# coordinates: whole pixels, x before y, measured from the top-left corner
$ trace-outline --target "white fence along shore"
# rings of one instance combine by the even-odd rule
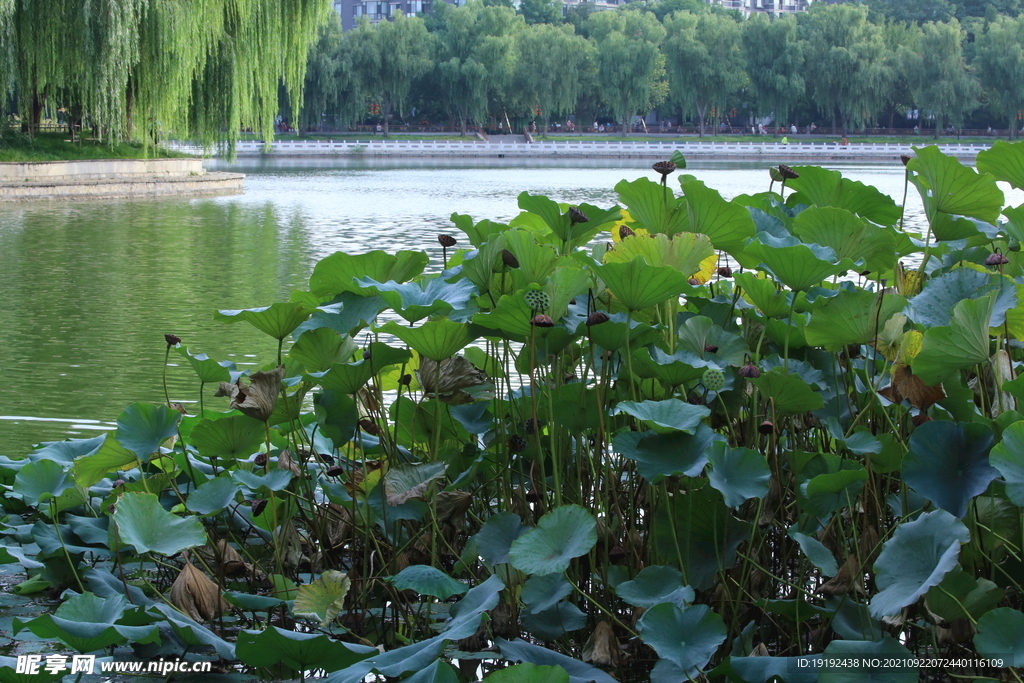
[[[274,141],[268,147],[259,141],[240,141],[235,148],[239,156],[264,155],[286,157],[319,156],[406,156],[523,157],[636,157],[667,158],[676,150],[688,157],[703,157],[723,159],[895,159],[904,154],[912,155],[911,145],[924,146],[932,144],[929,139],[923,138],[901,143],[850,143],[844,146],[837,141],[793,142],[788,143],[755,141],[733,142],[698,141],[692,139],[619,142],[595,140],[543,140],[527,143],[509,136],[510,140],[405,140],[399,139]],[[987,144],[944,143],[937,145],[944,154],[964,158],[974,158],[978,152],[989,148]],[[200,154],[205,150],[196,146],[172,143],[170,147],[179,151]]]

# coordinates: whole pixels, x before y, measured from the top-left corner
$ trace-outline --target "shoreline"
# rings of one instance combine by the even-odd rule
[[[111,159],[103,160],[29,162],[0,162],[0,202],[11,202],[45,200],[121,199],[179,196],[214,196],[242,193],[245,174],[226,172],[209,172],[202,167],[202,159],[158,159],[136,160]]]

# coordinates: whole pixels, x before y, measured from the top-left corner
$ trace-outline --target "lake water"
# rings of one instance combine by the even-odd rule
[[[427,249],[434,265],[441,261],[438,233],[454,232],[448,217],[454,212],[506,222],[518,213],[516,198],[523,191],[546,194],[558,201],[609,206],[618,202],[613,187],[621,178],[655,177],[648,160],[508,160],[340,160],[293,160],[213,162],[217,169],[247,172],[245,195],[215,198],[30,203],[0,206],[0,456],[27,454],[33,443],[94,435],[113,426],[118,414],[132,401],[162,402],[161,372],[165,350],[164,333],[176,333],[191,350],[251,367],[273,360],[277,343],[245,323],[229,324],[213,321],[213,310],[249,308],[286,300],[293,289],[304,288],[315,261],[335,251]],[[694,163],[686,170],[729,197],[768,189],[767,163]],[[869,183],[901,201],[904,167],[894,164],[837,166],[849,177]],[[172,353],[168,375],[171,399],[191,405],[197,398],[198,384],[184,360]],[[911,187],[907,226],[922,228],[921,202]]]

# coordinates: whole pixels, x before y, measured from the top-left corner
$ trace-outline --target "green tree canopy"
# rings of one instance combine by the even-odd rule
[[[570,25],[555,26],[548,24],[537,24],[526,28],[518,34],[515,82],[515,89],[523,105],[529,110],[539,107],[545,135],[553,115],[573,112],[580,93],[583,64],[594,47],[581,36],[575,35]]]
[[[796,20],[791,17],[770,19],[761,14],[756,14],[743,24],[742,44],[751,91],[756,101],[757,110],[762,116],[774,113],[776,120],[786,121],[805,93],[805,81],[803,75],[803,47],[799,40]]]
[[[935,136],[948,122],[961,126],[965,115],[977,107],[981,89],[978,80],[965,64],[962,45],[964,33],[958,21],[954,19],[949,24],[931,23],[923,25],[918,51],[906,51],[906,65],[909,83],[916,102],[923,113],[930,112],[935,118]]]
[[[543,24],[557,24],[562,22],[562,4],[560,0],[556,2],[553,0],[521,0],[518,11],[528,25]]]
[[[977,55],[976,59],[984,86],[994,109],[1007,118],[1011,135],[1019,135],[1019,123],[1016,118],[1017,111],[1024,109],[1024,15],[1015,18],[1003,17],[987,26],[986,30],[976,37]]]

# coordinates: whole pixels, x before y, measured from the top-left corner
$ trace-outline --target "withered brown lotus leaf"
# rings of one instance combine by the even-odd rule
[[[582,655],[583,661],[600,666],[613,668],[617,666],[622,656],[622,649],[614,633],[612,626],[606,621],[600,621],[583,646]]]
[[[771,656],[765,644],[763,642],[755,646],[751,652],[749,656],[754,657],[766,657]]]
[[[437,494],[436,501],[436,511],[437,519],[442,522],[453,522],[464,515],[472,505],[472,494],[466,491],[444,491]]]
[[[272,414],[278,398],[285,372],[284,366],[279,366],[271,371],[260,371],[250,376],[250,383],[247,387],[240,377],[234,384],[222,382],[214,396],[218,397],[225,396],[231,399],[229,408],[238,410],[244,414],[266,423]]]
[[[892,380],[889,386],[879,391],[880,395],[895,403],[900,403],[907,398],[913,406],[921,410],[926,410],[946,397],[941,385],[931,386],[924,383],[920,378],[913,374],[910,368],[905,365],[900,365],[892,371]]]
[[[859,563],[854,555],[850,554],[847,560],[840,568],[836,576],[818,588],[818,592],[827,595],[833,596],[846,595],[852,587],[860,593],[864,592],[859,571]]]
[[[211,621],[217,617],[227,608],[227,604],[221,596],[218,586],[190,562],[186,561],[179,575],[171,586],[169,600],[173,605],[197,621]]]
[[[438,374],[438,363],[428,358],[422,357],[418,374],[420,383],[426,393],[449,394],[465,388],[482,385],[491,381],[487,373],[475,366],[463,356],[455,356],[442,361],[440,365],[440,374]]]
[[[290,450],[286,449],[279,454],[277,461],[277,468],[287,470],[291,472],[297,477],[301,475],[300,469],[297,463],[293,459]]]

